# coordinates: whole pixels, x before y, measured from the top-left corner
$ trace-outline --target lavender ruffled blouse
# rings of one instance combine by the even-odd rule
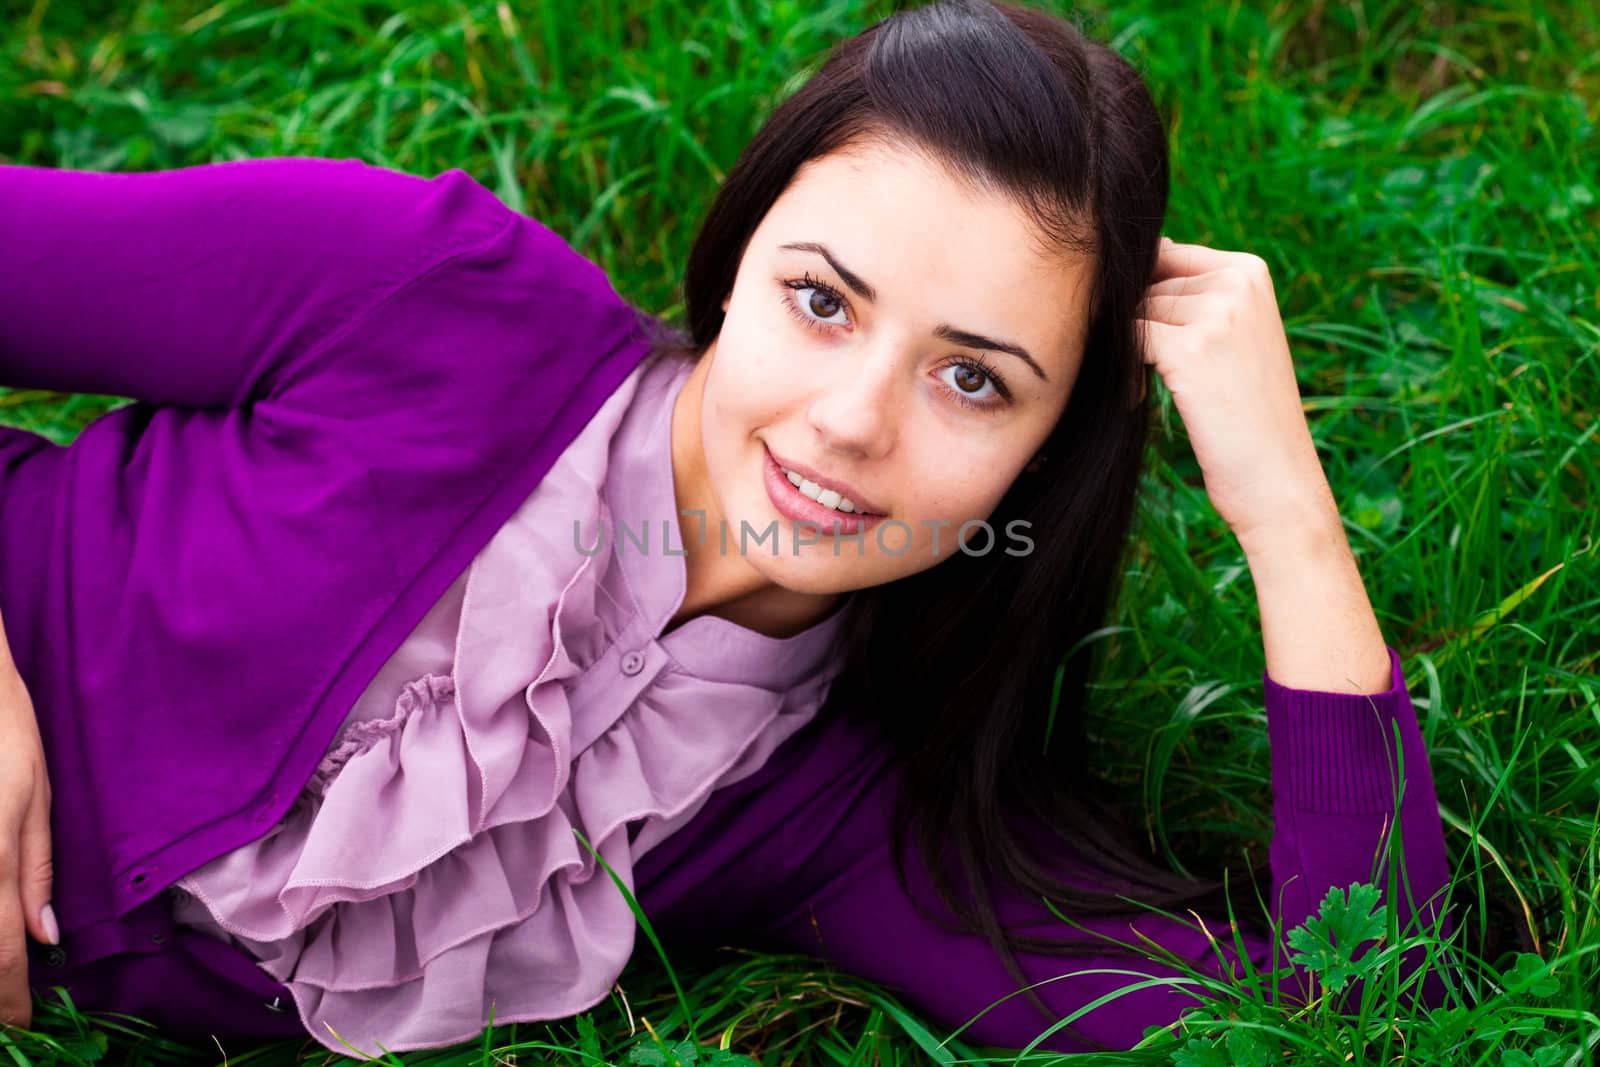
[[[708,614],[663,632],[682,600],[687,576],[682,557],[663,550],[664,527],[680,553],[670,445],[672,403],[693,365],[679,357],[649,357],[624,381],[522,505],[447,590],[367,687],[287,816],[262,836],[205,864],[177,881],[174,918],[239,946],[291,991],[304,1026],[329,1049],[381,1055],[379,1047],[438,1047],[474,1038],[490,1018],[503,1022],[565,1017],[594,1006],[610,991],[633,949],[637,924],[624,897],[578,836],[583,835],[632,893],[634,863],[696,814],[715,789],[755,773],[779,744],[815,716],[840,665],[832,650],[843,608],[798,635],[779,640]],[[648,533],[648,547],[616,536],[619,525]]]

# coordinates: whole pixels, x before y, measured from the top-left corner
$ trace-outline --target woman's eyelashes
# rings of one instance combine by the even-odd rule
[[[970,394],[941,377],[958,403],[978,410],[997,410],[1010,404],[1010,396],[1000,375],[981,356],[957,359],[940,366],[941,374],[948,369],[959,373],[974,373],[985,377],[994,389],[993,393],[976,395]]]
[[[788,313],[809,329],[825,334],[833,329],[844,328],[846,324],[829,321],[833,315],[843,313],[849,304],[834,287],[807,275],[799,279],[787,279],[782,282],[781,301]],[[939,370],[954,370],[982,376],[994,391],[987,394],[972,394],[960,388],[946,378],[939,379],[956,402],[974,410],[994,411],[1011,403],[1011,395],[1001,374],[980,355],[971,357],[957,357],[944,364]],[[796,297],[807,292],[821,295],[827,305],[838,309],[820,317],[812,309],[816,296]]]
[[[828,327],[845,325],[826,321],[834,312],[823,318],[816,317],[809,309],[813,298],[806,298],[805,310],[791,293],[809,291],[821,294],[842,312],[848,304],[835,289],[827,284],[813,279],[807,274],[803,279],[787,279],[782,283],[784,288],[783,301],[793,315],[805,325],[820,332],[827,332]]]

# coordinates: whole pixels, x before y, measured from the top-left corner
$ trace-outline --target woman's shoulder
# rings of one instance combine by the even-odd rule
[[[249,170],[244,182],[277,187],[298,203],[293,215],[315,235],[310,243],[344,259],[361,280],[359,297],[323,312],[338,319],[278,401],[337,413],[349,423],[414,418],[428,408],[456,410],[479,426],[502,416],[522,423],[539,408],[548,417],[554,408],[529,402],[542,390],[548,401],[563,396],[548,379],[554,367],[566,368],[558,377],[582,378],[587,370],[644,341],[650,319],[620,296],[604,270],[543,221],[514,209],[465,170],[453,167],[429,178],[350,159],[279,157],[228,164]]]
[[[465,169],[453,167],[430,174],[376,164],[361,159],[283,155],[216,162],[164,172],[164,180],[187,183],[197,194],[231,203],[241,226],[257,231],[275,231],[292,240],[306,253],[332,257],[368,283],[372,296],[416,281],[452,261],[498,243],[505,254],[497,267],[534,274],[547,283],[562,282],[619,300],[602,267],[581,254],[545,221],[515,209]]]

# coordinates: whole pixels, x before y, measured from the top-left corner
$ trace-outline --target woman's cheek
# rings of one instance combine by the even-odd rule
[[[997,506],[1004,491],[997,493],[987,479],[979,477],[976,473],[971,477],[954,476],[947,468],[932,480],[919,483],[931,487],[924,497],[926,509],[931,518],[949,522],[953,533],[963,522],[988,518]],[[1001,469],[996,465],[988,469]]]
[[[796,399],[804,395],[805,382],[794,373],[794,367],[806,365],[806,358],[773,348],[768,350],[747,365],[747,373],[741,375],[741,391],[748,400],[751,411],[765,421],[777,419],[796,406]]]

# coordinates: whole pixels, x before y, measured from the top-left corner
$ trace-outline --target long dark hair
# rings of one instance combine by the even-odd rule
[[[1134,850],[1126,818],[1083,787],[1089,783],[1083,710],[1095,641],[1085,639],[1103,625],[1116,597],[1132,523],[1147,432],[1146,373],[1134,313],[1153,271],[1168,200],[1168,151],[1164,124],[1139,73],[1118,54],[1051,14],[987,0],[942,0],[893,15],[839,44],[816,73],[774,111],[729,171],[691,248],[684,284],[688,333],[659,339],[656,348],[701,355],[717,336],[747,240],[803,162],[861,142],[884,141],[919,149],[976,186],[1000,190],[1024,208],[1048,247],[1094,256],[1096,263],[1086,351],[1066,409],[1043,447],[1043,472],[1020,474],[988,522],[997,529],[1018,518],[1047,533],[1027,555],[956,553],[924,572],[852,595],[842,639],[848,657],[823,710],[870,721],[890,739],[903,773],[892,821],[892,849],[904,887],[903,844],[913,834],[939,896],[967,929],[985,935],[1021,986],[1013,946],[1071,957],[1116,951],[1100,939],[1024,937],[1001,926],[983,876],[992,872],[1034,897],[1047,896],[1066,914],[1143,914],[1124,895],[1163,908],[1224,906],[1223,882],[1184,878]],[[1069,852],[1103,876],[1092,889],[1057,878],[1045,857]],[[1044,731],[1058,669],[1062,672],[1048,748]],[[950,862],[973,899],[956,896]],[[1016,620],[998,636],[998,620]],[[1031,989],[1031,1001],[1055,1021]]]

